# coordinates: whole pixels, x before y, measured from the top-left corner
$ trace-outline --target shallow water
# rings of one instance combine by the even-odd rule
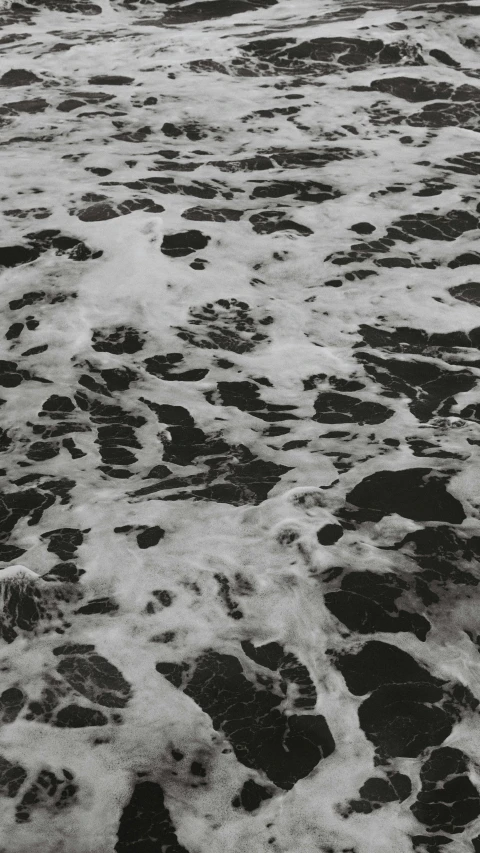
[[[479,368],[480,5],[467,1],[357,0],[4,0],[0,6],[1,310],[3,349],[0,364],[2,491],[0,510],[0,852],[5,853],[460,853],[480,851]]]

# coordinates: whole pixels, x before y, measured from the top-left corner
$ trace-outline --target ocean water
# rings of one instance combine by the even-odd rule
[[[480,243],[480,5],[462,0],[0,0],[0,322],[0,467],[0,853],[463,853],[480,851],[480,465]]]

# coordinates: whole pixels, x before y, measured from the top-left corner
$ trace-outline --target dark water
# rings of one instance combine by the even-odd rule
[[[265,0],[100,0],[21,0],[0,8],[1,304],[3,351],[0,359],[2,484],[0,507],[0,853],[473,853],[480,850],[479,379],[480,6],[469,2]]]

